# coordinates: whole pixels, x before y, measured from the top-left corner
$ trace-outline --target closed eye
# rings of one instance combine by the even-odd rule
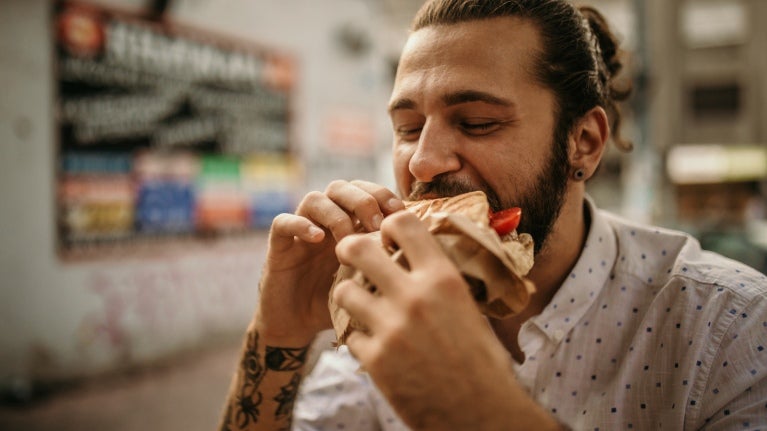
[[[405,126],[396,128],[396,133],[399,138],[404,141],[413,141],[418,140],[422,127],[408,127]]]
[[[461,129],[466,133],[470,135],[485,135],[491,133],[500,128],[501,124],[502,123],[493,121],[494,122],[480,122],[482,123],[464,122],[460,123]]]

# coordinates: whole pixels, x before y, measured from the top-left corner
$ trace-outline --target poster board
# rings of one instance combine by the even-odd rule
[[[285,54],[166,22],[154,22],[132,14],[117,12],[83,2],[58,1],[54,10],[55,58],[57,155],[56,216],[59,255],[70,256],[110,250],[129,250],[131,245],[151,243],[166,244],[255,231],[268,227],[276,214],[292,211],[302,172],[290,149],[291,97],[296,71],[293,59]]]

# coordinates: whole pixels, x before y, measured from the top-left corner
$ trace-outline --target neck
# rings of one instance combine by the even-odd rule
[[[491,322],[499,339],[520,363],[524,361],[524,357],[517,343],[517,336],[520,326],[529,319],[541,313],[554,296],[568,276],[578,259],[586,239],[588,228],[584,208],[585,192],[579,182],[579,188],[568,194],[557,220],[545,246],[535,258],[535,264],[528,275],[529,279],[535,283],[536,292],[532,295],[530,305],[521,313],[506,320],[492,320]]]
[[[581,190],[577,190],[572,193],[568,193],[559,216],[543,249],[536,256],[534,265],[528,276],[535,284],[536,290],[529,308],[538,315],[552,299],[575,265],[581,253],[588,231],[588,223],[586,219],[584,206],[585,192]]]

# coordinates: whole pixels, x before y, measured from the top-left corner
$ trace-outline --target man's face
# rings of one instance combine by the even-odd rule
[[[565,150],[555,151],[555,145],[564,148],[564,142],[554,142],[555,118],[555,99],[553,93],[535,81],[533,76],[535,55],[542,50],[537,28],[527,21],[512,16],[450,25],[431,26],[413,33],[406,44],[400,62],[389,108],[394,131],[393,153],[395,174],[400,194],[410,200],[453,195],[473,190],[484,190],[494,210],[515,206],[523,207],[523,218],[519,231],[531,233],[538,249],[542,246],[559,212],[567,182],[568,164]]]

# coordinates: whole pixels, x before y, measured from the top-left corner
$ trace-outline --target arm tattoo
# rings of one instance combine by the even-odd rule
[[[306,358],[309,346],[301,348],[283,348],[266,346],[265,356],[266,362],[266,366],[269,370],[280,371],[293,371],[301,368],[306,361]]]
[[[234,411],[229,407],[224,425],[228,431],[231,421],[233,412],[236,425],[240,428],[246,428],[251,422],[256,423],[260,414],[259,407],[262,400],[262,396],[259,390],[259,386],[265,374],[266,370],[262,363],[261,357],[258,352],[258,333],[254,332],[252,336],[248,337],[241,364],[242,380],[242,385],[238,394],[234,402]]]
[[[273,399],[279,403],[275,412],[275,417],[279,419],[287,417],[291,415],[298,390],[301,377],[299,373],[295,373],[288,384],[280,388],[280,394]]]
[[[248,340],[246,350],[241,365],[244,375],[246,385],[256,388],[258,387],[265,374],[266,370],[261,361],[261,358],[258,352],[258,333],[256,332]]]
[[[287,348],[266,346],[263,358],[259,353],[259,335],[256,331],[248,336],[240,367],[240,387],[231,403],[227,408],[220,429],[224,431],[229,431],[231,427],[246,428],[252,424],[259,423],[260,409],[263,398],[260,386],[268,370],[282,372],[300,370],[306,361],[310,345],[302,348]],[[274,417],[278,420],[290,419],[301,379],[301,372],[295,372],[289,383],[280,388],[280,393],[272,399],[278,403]]]
[[[241,395],[237,397],[237,401],[236,421],[239,428],[244,428],[248,426],[251,420],[256,424],[260,413],[258,408],[262,400],[261,392],[255,392],[254,394],[248,395],[241,394]]]

